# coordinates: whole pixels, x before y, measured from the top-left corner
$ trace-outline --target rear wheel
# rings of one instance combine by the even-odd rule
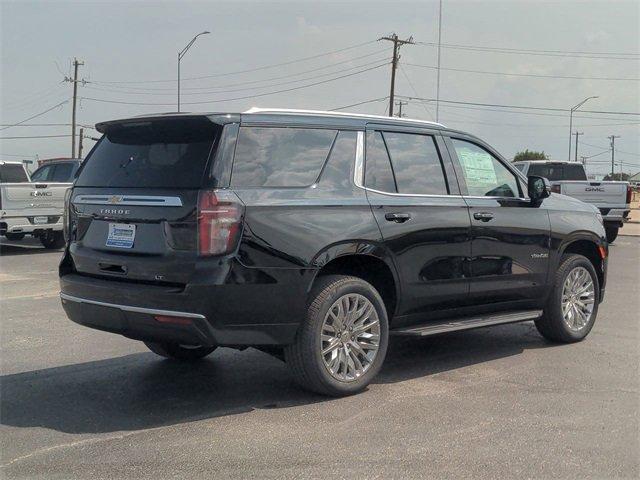
[[[553,341],[568,343],[580,341],[586,337],[594,325],[597,315],[599,300],[599,284],[595,269],[589,260],[581,255],[571,254],[563,256],[555,278],[554,287],[545,306],[543,315],[535,323],[538,330],[544,337]]]
[[[342,396],[356,393],[364,389],[378,373],[386,355],[388,339],[388,324],[386,308],[379,294],[372,285],[357,277],[337,275],[333,275],[320,278],[311,295],[306,319],[300,326],[295,343],[285,348],[285,358],[298,382],[305,388],[325,395]]]
[[[40,236],[40,241],[43,246],[48,249],[59,249],[65,246],[65,242],[63,232],[59,231],[55,232],[47,232]]]
[[[21,241],[23,238],[24,240],[25,234],[23,233],[6,233],[5,236],[9,241]]]
[[[214,351],[217,347],[192,346],[173,343],[143,342],[153,352],[166,358],[183,361],[195,361],[205,357]]]
[[[605,227],[606,236],[607,240],[609,243],[613,243],[617,237],[619,231],[619,227]]]

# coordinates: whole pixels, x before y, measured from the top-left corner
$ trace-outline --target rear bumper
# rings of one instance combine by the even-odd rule
[[[306,302],[306,290],[302,278],[307,278],[298,270],[279,269],[268,283],[187,285],[183,287],[163,286],[90,277],[73,273],[64,274],[60,278],[62,305],[67,315],[72,321],[91,328],[120,334],[137,340],[213,346],[287,345],[294,341],[298,326],[304,317]],[[178,317],[178,322],[163,318],[159,321],[158,317]]]
[[[628,220],[629,212],[630,212],[628,208],[624,208],[618,209],[614,208],[608,209],[601,208],[600,210],[603,217],[603,221],[609,223],[616,223],[620,226]]]
[[[16,217],[4,217],[0,218],[0,234],[3,235],[6,233],[21,233],[30,234],[36,232],[48,230],[59,231],[63,230],[62,216],[42,215],[48,217],[48,223],[44,224],[34,224],[34,216]]]

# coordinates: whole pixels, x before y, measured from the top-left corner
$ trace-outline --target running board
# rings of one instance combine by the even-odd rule
[[[513,323],[538,319],[542,314],[542,310],[526,310],[506,313],[458,319],[450,319],[442,321],[437,321],[415,326],[392,329],[389,333],[393,335],[416,336],[427,336],[450,332],[479,328],[489,326]]]

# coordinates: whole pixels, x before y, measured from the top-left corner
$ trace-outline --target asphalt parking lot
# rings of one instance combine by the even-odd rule
[[[583,343],[557,346],[542,339],[530,322],[423,339],[393,339],[382,374],[364,394],[332,400],[307,393],[293,384],[285,364],[259,351],[222,349],[196,365],[179,365],[155,356],[137,341],[80,327],[66,319],[57,295],[57,263],[61,253],[46,251],[34,245],[0,246],[1,332],[1,474],[6,478],[327,478],[413,478],[436,477],[469,478],[639,478],[639,387],[640,237],[620,237],[611,248],[607,294],[594,329]]]

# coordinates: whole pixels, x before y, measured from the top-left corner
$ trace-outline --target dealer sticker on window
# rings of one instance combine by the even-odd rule
[[[129,224],[109,223],[109,229],[106,244],[107,247],[125,248],[132,248],[134,243],[135,235],[135,225]]]

